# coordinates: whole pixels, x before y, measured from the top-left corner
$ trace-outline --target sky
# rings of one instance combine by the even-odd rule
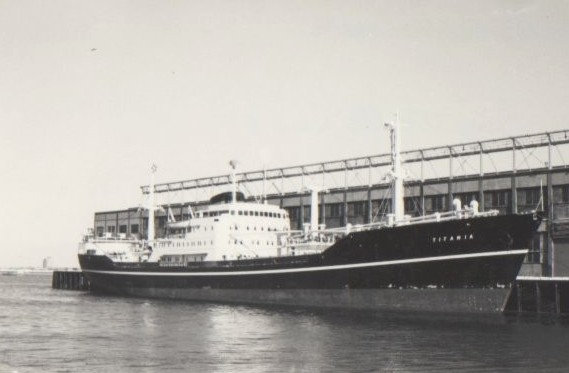
[[[93,212],[138,206],[141,200],[139,186],[147,183],[150,164],[158,165],[157,182],[167,182],[228,173],[228,160],[237,159],[242,170],[246,171],[386,153],[390,142],[382,124],[399,112],[403,123],[403,150],[569,128],[569,1],[556,1],[310,1],[154,1],[0,0],[0,190],[5,208],[0,215],[0,267],[40,266],[43,258],[51,255],[55,266],[77,266],[76,251],[82,233],[93,224]]]

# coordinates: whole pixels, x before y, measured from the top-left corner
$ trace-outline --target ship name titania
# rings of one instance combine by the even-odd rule
[[[474,236],[473,233],[466,233],[466,234],[444,235],[437,236],[433,236],[431,237],[432,241],[432,243],[449,242],[458,241],[463,241],[474,240]]]

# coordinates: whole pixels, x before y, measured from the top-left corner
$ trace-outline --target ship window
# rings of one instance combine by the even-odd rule
[[[231,212],[231,215],[235,215],[235,211],[233,209]]]
[[[252,216],[254,216],[255,215],[253,211],[249,211],[249,215]]]
[[[238,226],[236,224],[235,226],[235,230],[238,230]]]
[[[259,212],[257,211],[255,211],[255,216],[259,216]]]
[[[236,244],[239,242],[236,240],[233,242]]]
[[[239,210],[241,211],[238,211],[238,215],[243,215],[243,211]]]
[[[249,226],[247,226],[247,230],[250,230]]]
[[[248,211],[243,211],[243,214],[246,216],[248,216]]]

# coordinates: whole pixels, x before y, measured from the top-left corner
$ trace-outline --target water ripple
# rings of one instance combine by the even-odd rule
[[[60,372],[97,372],[113,370],[123,372],[204,371],[213,372],[280,372],[337,371],[374,372],[378,371],[421,372],[459,371],[468,372],[503,372],[564,371],[569,362],[565,349],[569,342],[568,319],[502,317],[441,316],[412,313],[386,313],[320,310],[289,307],[256,307],[96,296],[81,292],[51,290],[49,276],[4,276],[0,281],[0,371],[13,372]]]

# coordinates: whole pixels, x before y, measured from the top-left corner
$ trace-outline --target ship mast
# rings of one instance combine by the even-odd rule
[[[151,178],[149,187],[148,206],[147,204],[148,212],[148,228],[147,241],[150,242],[155,239],[155,228],[154,215],[155,209],[154,194],[155,182],[154,178],[157,170],[157,167],[154,163],[151,168]]]
[[[324,190],[315,186],[308,188],[311,192],[311,200],[310,227],[311,237],[313,238],[318,235],[319,219],[318,193]]]
[[[392,168],[391,172],[392,182],[392,196],[391,200],[392,204],[392,212],[395,222],[403,220],[404,216],[403,174],[402,173],[400,149],[400,132],[399,117],[397,113],[395,123],[385,123],[385,126],[390,130],[391,148],[391,158]]]
[[[232,186],[231,191],[232,203],[236,203],[236,198],[237,188],[236,179],[235,168],[236,170],[237,161],[233,160],[232,159],[229,163],[231,167],[231,178]]]

